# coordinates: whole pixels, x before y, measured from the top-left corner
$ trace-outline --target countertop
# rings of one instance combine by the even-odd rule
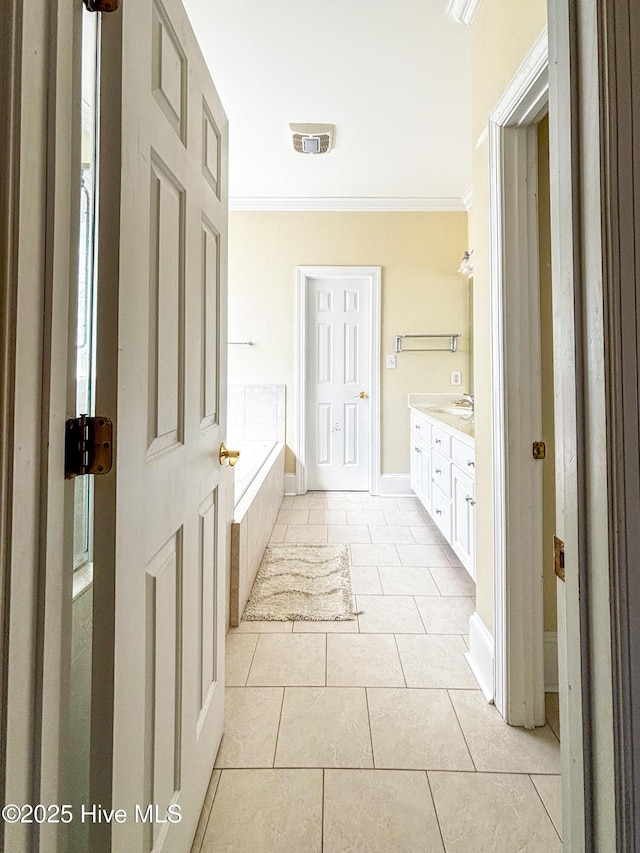
[[[435,420],[438,421],[470,438],[475,439],[475,434],[474,417],[454,415],[434,411],[433,405],[427,405],[415,403],[409,403],[409,408],[419,414],[426,415]]]
[[[448,415],[443,412],[434,412],[434,407],[451,406],[460,399],[460,395],[442,394],[409,394],[408,404],[418,415],[426,415],[469,437],[475,439],[475,417],[466,415]]]

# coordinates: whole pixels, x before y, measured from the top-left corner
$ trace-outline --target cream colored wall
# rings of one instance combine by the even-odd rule
[[[538,207],[541,333],[542,371],[542,437],[546,445],[546,458],[543,463],[543,534],[544,622],[544,630],[553,631],[557,629],[557,594],[553,555],[553,539],[556,527],[554,417],[553,311],[552,306],[551,249],[549,158],[549,131],[548,116],[538,125]]]
[[[546,0],[484,0],[480,5],[472,26],[472,98],[473,206],[469,215],[469,245],[474,251],[474,328],[476,419],[476,465],[477,531],[476,554],[477,611],[489,630],[493,632],[493,577],[494,567],[490,348],[491,344],[489,267],[490,257],[489,215],[489,165],[488,142],[486,138],[476,149],[476,143],[486,127],[491,112],[546,23]]]
[[[467,245],[467,213],[421,213],[233,212],[230,217],[229,274],[229,341],[256,341],[256,347],[229,347],[229,383],[285,383],[287,387],[287,472],[294,472],[297,441],[295,421],[296,403],[296,267],[310,265],[370,265],[382,267],[381,393],[382,397],[382,474],[407,474],[409,470],[409,423],[406,399],[410,391],[451,391],[450,370],[463,371],[463,392],[468,373],[468,280],[456,272]],[[384,369],[384,355],[393,353],[396,333],[460,332],[459,352],[399,353],[396,369]]]

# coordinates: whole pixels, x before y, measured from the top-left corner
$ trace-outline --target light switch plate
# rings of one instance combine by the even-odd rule
[[[392,369],[396,368],[397,364],[396,363],[396,356],[394,355],[387,355],[385,356],[386,362],[386,368],[388,369]]]
[[[460,386],[462,383],[462,378],[461,371],[451,371],[451,386]]]

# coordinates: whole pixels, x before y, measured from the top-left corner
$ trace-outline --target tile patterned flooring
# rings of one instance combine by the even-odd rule
[[[474,609],[475,586],[416,498],[374,497],[360,493],[312,493],[284,498],[271,541],[350,544],[356,610],[364,612],[351,622],[245,622],[227,636],[227,698],[224,735],[192,853],[481,853],[553,853],[561,850],[560,769],[557,697],[549,696],[547,726],[532,731],[510,728],[484,699],[466,661],[468,619]]]

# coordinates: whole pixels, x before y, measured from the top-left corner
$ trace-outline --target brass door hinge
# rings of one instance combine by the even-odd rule
[[[69,479],[87,474],[107,474],[112,468],[112,421],[108,418],[100,416],[92,417],[83,415],[74,419],[69,419],[66,423],[65,448],[65,479]]]
[[[537,441],[533,443],[532,453],[534,460],[541,460],[545,459],[546,453],[546,446],[544,442],[540,441]]]
[[[93,12],[112,12],[117,10],[119,6],[120,0],[84,0],[84,3],[88,11]]]
[[[554,566],[555,574],[563,581],[565,581],[565,563],[564,542],[554,535]]]

